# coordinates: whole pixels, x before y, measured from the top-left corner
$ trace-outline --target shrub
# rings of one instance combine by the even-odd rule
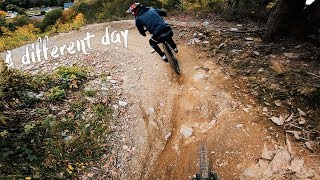
[[[40,25],[40,30],[44,32],[46,29],[47,28],[55,24],[60,17],[62,16],[63,10],[61,9],[57,9],[50,11],[48,13],[47,12],[43,20]]]
[[[164,8],[170,10],[181,9],[182,5],[181,1],[179,0],[168,0],[164,1]]]
[[[24,44],[35,40],[37,36],[35,35],[38,33],[38,29],[33,26],[35,25],[31,24],[29,24],[22,27],[19,27],[13,32],[6,28],[2,28],[3,34],[2,38],[1,36],[0,39],[0,51],[3,51],[9,49],[15,48]]]
[[[222,12],[224,8],[224,1],[222,0],[209,0],[206,5],[206,9],[207,8],[212,11],[217,12]]]
[[[97,92],[94,90],[88,90],[84,92],[84,95],[88,97],[94,97],[95,96]]]
[[[71,92],[67,94],[70,101],[65,101],[57,108],[60,110],[53,110],[51,102],[45,101],[34,102],[30,107],[24,107],[16,105],[22,101],[21,92],[29,91],[33,92],[39,89],[47,91],[47,77],[42,80],[37,76],[33,76],[9,69],[5,66],[3,60],[0,60],[0,145],[1,149],[0,156],[0,179],[76,179],[83,173],[86,166],[94,166],[101,158],[102,154],[107,152],[106,146],[107,142],[105,137],[108,132],[109,123],[112,116],[111,111],[108,105],[99,101],[93,105],[79,95],[83,93]],[[55,76],[68,78],[81,77],[85,77],[86,74],[75,67],[63,67],[58,69],[56,73],[50,75],[51,79],[55,79]],[[66,95],[64,90],[58,84],[50,89],[52,99],[59,99]],[[36,87],[32,84],[36,81]]]
[[[0,10],[0,34],[1,36],[2,34],[3,33],[1,29],[3,29],[1,27],[4,27],[6,24],[6,12]]]
[[[4,11],[0,10],[0,18],[6,18],[7,13]]]
[[[78,13],[75,18],[73,24],[74,22],[74,26],[77,30],[78,29],[85,24],[85,18],[83,14],[82,13]]]
[[[62,15],[59,20],[60,20],[61,23],[69,23],[73,21],[77,14],[73,9],[67,9],[69,10],[64,10],[62,14]]]
[[[57,86],[55,87],[54,87],[49,90],[48,99],[51,101],[59,101],[63,99],[64,97],[65,99],[66,93],[64,89],[60,89],[60,88],[61,87]]]
[[[117,1],[114,0],[110,1],[85,1],[74,5],[74,10],[78,13],[83,13],[88,23],[97,22],[101,22],[113,20],[117,20],[124,17],[125,15],[124,11],[125,12],[130,6],[133,2],[134,1],[128,0],[121,0]],[[159,0],[141,0],[140,3],[149,6],[160,8],[162,7],[162,2]]]
[[[14,17],[12,22],[11,22],[14,27],[21,27],[27,25],[31,23],[31,20],[28,16],[24,15],[20,15],[16,16],[15,19]]]

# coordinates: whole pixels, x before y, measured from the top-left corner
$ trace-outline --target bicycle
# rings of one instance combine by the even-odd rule
[[[207,149],[205,144],[202,144],[200,148],[199,149],[199,161],[200,159],[199,166],[199,172],[191,179],[194,180],[220,180],[220,177],[215,173],[210,171],[209,168],[209,161],[207,155]]]
[[[166,55],[171,66],[174,70],[177,75],[180,75],[181,74],[179,65],[178,60],[175,56],[173,49],[170,45],[165,39],[163,43],[163,48]],[[167,33],[163,35],[165,37]]]

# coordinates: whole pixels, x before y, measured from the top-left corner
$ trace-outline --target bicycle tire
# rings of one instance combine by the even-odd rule
[[[209,179],[210,176],[209,171],[209,163],[207,155],[207,149],[205,144],[202,144],[200,148],[199,156],[200,156],[199,160],[200,160],[199,164],[200,172],[199,171],[201,178],[205,179]]]
[[[174,70],[177,75],[180,75],[181,74],[179,64],[177,58],[175,57],[173,52],[172,51],[172,47],[171,49],[170,45],[166,42],[163,43],[163,47],[165,51],[165,52],[167,55],[167,57],[171,66]]]
[[[207,154],[207,148],[205,144],[201,144],[200,148],[199,149],[199,171],[192,180],[220,180],[220,177],[214,172],[210,171],[209,162],[209,160]]]

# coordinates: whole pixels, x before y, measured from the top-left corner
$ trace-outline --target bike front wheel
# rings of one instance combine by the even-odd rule
[[[172,68],[173,68],[177,75],[180,75],[181,74],[179,64],[177,59],[172,51],[172,49],[168,43],[166,41],[164,44],[163,42],[163,47],[164,49],[170,64]]]

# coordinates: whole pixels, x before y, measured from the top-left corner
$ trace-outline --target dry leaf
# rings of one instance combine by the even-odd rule
[[[266,107],[264,107],[263,110],[263,112],[268,112],[268,108]]]
[[[244,112],[245,111],[247,113],[248,113],[250,112],[250,108],[242,108]]]
[[[286,143],[288,151],[292,156],[294,154],[291,143],[287,134],[286,135]]]
[[[275,100],[274,103],[276,106],[280,107],[282,103],[280,100]]]
[[[270,106],[271,104],[267,102],[264,102],[265,105]]]
[[[77,82],[76,80],[72,80],[69,87],[71,88],[69,89],[74,89],[72,88],[78,89]]]
[[[279,125],[283,125],[284,121],[282,117],[280,115],[280,118],[276,117],[272,117],[270,118],[275,124]]]
[[[300,140],[302,138],[300,136],[301,132],[299,131],[291,131],[287,130],[286,132],[288,133],[292,133],[296,139]]]
[[[306,122],[305,118],[301,117],[300,118],[299,124],[302,125],[306,123]]]
[[[312,151],[315,152],[318,150],[318,146],[317,148],[318,144],[316,142],[312,141],[308,141],[306,142],[305,143],[306,147]]]
[[[300,116],[306,116],[306,113],[299,108],[297,109],[298,111]]]
[[[293,113],[284,121],[287,122],[288,122],[292,120],[294,116],[294,113]]]

